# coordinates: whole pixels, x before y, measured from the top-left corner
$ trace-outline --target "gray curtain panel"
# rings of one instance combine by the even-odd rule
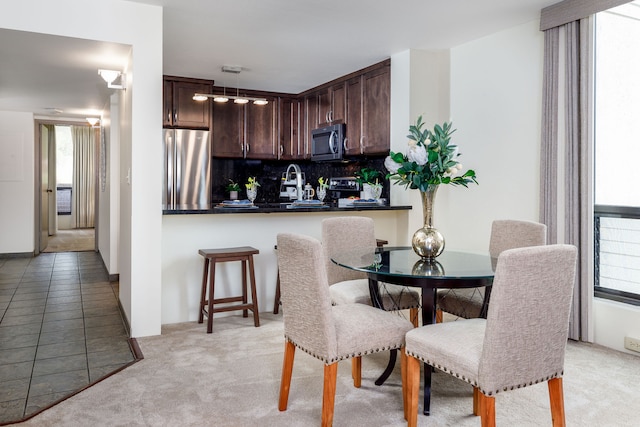
[[[577,246],[579,254],[569,333],[571,339],[589,341],[590,303],[592,296],[590,288],[590,264],[593,254],[590,232],[592,225],[593,210],[590,195],[591,187],[589,183],[591,172],[590,144],[592,120],[589,87],[591,83],[589,29],[591,18],[586,18],[545,31],[545,62],[544,69],[541,156],[541,180],[540,219],[548,228],[548,244],[558,243],[559,221],[563,221],[564,235],[560,238],[562,242]],[[560,114],[564,120],[564,172],[562,180],[558,179],[558,156],[559,144],[558,137]],[[560,76],[560,31],[564,32],[564,76]],[[558,98],[559,78],[563,78],[565,91],[563,106],[559,109]],[[559,217],[558,203],[563,205],[563,218]],[[563,200],[558,200],[558,194],[563,194]]]

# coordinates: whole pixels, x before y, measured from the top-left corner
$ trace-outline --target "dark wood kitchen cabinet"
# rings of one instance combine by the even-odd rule
[[[345,122],[346,114],[346,105],[347,101],[346,82],[343,81],[333,85],[324,90],[319,92],[318,97],[318,101],[319,127],[336,123],[341,123]]]
[[[390,147],[390,66],[385,66],[364,73],[348,80],[346,86],[347,100],[345,148],[345,155],[374,154],[388,154]]]
[[[244,146],[245,158],[256,159],[277,159],[276,145],[277,123],[277,110],[278,104],[276,99],[269,99],[268,105],[256,105],[252,103],[245,104],[244,109]]]
[[[346,131],[344,145],[346,155],[356,155],[361,154],[362,111],[362,75],[348,80],[346,85],[347,95]]]
[[[222,103],[213,102],[212,127],[211,131],[212,151],[213,156],[224,158],[244,158],[244,111],[243,107],[232,102]]]
[[[319,100],[318,93],[314,92],[305,96],[303,103],[304,106],[303,119],[304,138],[302,140],[303,149],[301,158],[308,159],[311,157],[311,131],[319,127]]]
[[[195,93],[210,93],[213,86],[213,81],[180,77],[166,76],[163,79],[163,127],[201,129],[209,129],[211,116],[210,101],[194,101],[193,97]]]
[[[371,71],[364,74],[362,78],[362,129],[361,140],[362,154],[388,154],[390,147],[390,65],[380,69]]]
[[[223,158],[277,159],[276,146],[277,124],[277,98],[267,98],[269,103],[263,106],[250,103],[242,105],[231,102],[221,103],[213,102],[212,149],[213,156]]]
[[[283,98],[279,98],[278,119],[278,159],[283,160],[296,160],[304,157],[304,150],[300,143],[300,102],[294,98]]]

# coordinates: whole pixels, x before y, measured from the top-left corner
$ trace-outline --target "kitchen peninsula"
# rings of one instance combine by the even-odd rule
[[[304,234],[320,239],[321,233],[321,221],[328,217],[357,215],[371,217],[374,221],[377,238],[387,240],[390,245],[405,245],[409,243],[404,240],[408,234],[408,206],[378,206],[380,207],[357,208],[301,209],[259,208],[249,212],[218,214],[219,209],[211,213],[205,211],[196,213],[176,212],[163,214],[162,235],[162,323],[165,324],[197,320],[198,314],[203,261],[198,254],[199,249],[250,245],[261,252],[254,257],[259,311],[264,312],[273,310],[277,274],[276,237],[279,232],[290,232]],[[216,297],[225,297],[237,294],[237,281],[241,273],[239,263],[225,263],[216,269]],[[247,325],[253,325],[249,319]]]

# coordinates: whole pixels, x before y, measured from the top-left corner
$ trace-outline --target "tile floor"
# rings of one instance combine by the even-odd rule
[[[109,282],[107,273],[98,254],[94,252],[65,252],[61,253],[44,253],[32,258],[0,258],[0,424],[25,418],[131,362],[134,358],[118,305],[118,283]]]

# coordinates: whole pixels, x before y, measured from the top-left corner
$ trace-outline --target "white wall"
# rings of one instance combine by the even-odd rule
[[[34,153],[35,148],[34,119],[33,114],[27,113],[0,111],[0,195],[2,199],[0,203],[0,253],[9,253],[13,254],[34,252],[34,202],[35,174]]]
[[[459,147],[463,169],[470,168],[476,170],[479,186],[440,189],[437,196],[436,222],[451,247],[487,251],[491,224],[494,219],[512,218],[539,221],[539,184],[543,35],[538,28],[538,21],[533,21],[451,49],[451,117],[456,130],[452,139]]]
[[[162,242],[162,324],[197,320],[204,259],[198,254],[198,249],[246,246],[253,246],[261,252],[254,256],[259,309],[262,313],[273,310],[277,272],[277,263],[274,247],[278,232],[291,232],[305,234],[321,239],[321,220],[326,217],[358,215],[368,216],[374,219],[377,238],[388,240],[390,245],[398,245],[395,225],[397,221],[406,221],[407,211],[392,211],[366,212],[353,212],[301,213],[191,215],[167,215],[163,217]],[[216,298],[241,295],[240,279],[241,275],[240,262],[218,264],[216,268]],[[215,317],[239,312],[216,313]]]
[[[114,275],[119,273],[118,252],[119,245],[120,193],[119,179],[120,163],[120,122],[111,118],[120,118],[120,91],[111,95],[101,118],[102,136],[105,140],[101,142],[101,149],[105,148],[105,153],[101,153],[101,162],[104,155],[105,163],[105,177],[104,190],[101,180],[99,194],[99,220],[97,233],[100,237],[98,243],[101,256],[109,274]],[[102,174],[102,164],[100,168]]]
[[[118,214],[123,224],[120,235],[120,247],[125,249],[120,256],[120,298],[131,326],[131,333],[133,337],[160,334],[161,238],[161,187],[162,165],[161,136],[162,93],[160,89],[162,82],[162,7],[118,0],[105,0],[101,2],[87,2],[83,0],[58,0],[54,2],[39,0],[22,0],[6,5],[0,15],[0,28],[10,29],[120,43],[131,45],[134,58],[127,71],[128,86],[120,118],[122,156],[126,161],[122,169],[130,172],[130,181],[120,174],[118,183],[121,187],[121,208]],[[33,207],[28,214],[31,227],[30,246],[33,247]],[[29,189],[29,197],[33,200],[33,184]],[[33,134],[33,122],[28,126]],[[33,152],[29,160],[33,163]],[[33,147],[33,136],[30,143]]]

